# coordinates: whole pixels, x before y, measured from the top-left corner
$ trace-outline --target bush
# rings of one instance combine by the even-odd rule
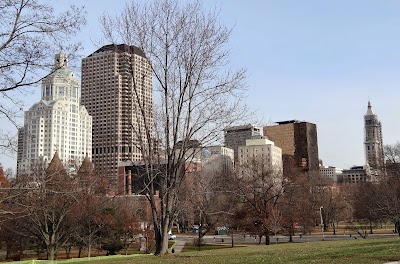
[[[119,252],[118,251],[124,248],[123,243],[118,239],[110,239],[103,242],[101,247],[102,249],[107,251],[107,255],[115,255]]]

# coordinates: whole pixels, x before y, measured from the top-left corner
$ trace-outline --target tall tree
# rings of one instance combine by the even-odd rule
[[[399,179],[400,175],[400,142],[393,145],[388,145],[384,147],[384,152],[386,163],[385,170],[381,170],[381,174],[375,187],[378,195],[374,201],[377,208],[377,212],[386,219],[390,219],[395,225],[395,229],[400,237],[400,183]]]
[[[77,193],[80,191],[75,179],[65,171],[61,162],[56,153],[46,170],[40,169],[32,171],[30,175],[18,177],[16,184],[11,190],[11,196],[15,191],[18,195],[8,201],[12,209],[12,213],[15,220],[24,219],[25,227],[27,231],[24,235],[35,237],[37,240],[42,241],[47,251],[47,256],[49,260],[55,260],[57,249],[69,239],[68,235],[71,231],[71,226],[68,220],[70,213],[76,202]]]
[[[276,227],[275,219],[271,219],[271,213],[275,208],[283,192],[282,185],[282,171],[272,168],[265,162],[259,159],[253,159],[238,167],[235,177],[235,185],[236,187],[234,192],[238,200],[247,211],[247,216],[243,218],[249,220],[245,229],[252,230],[260,237],[260,243],[262,235],[266,237],[266,244],[270,243],[269,238],[271,231],[271,223]]]
[[[76,176],[79,190],[76,197],[77,203],[73,206],[70,219],[74,227],[71,234],[74,241],[75,246],[77,246],[79,251],[79,257],[84,246],[87,246],[88,257],[91,257],[92,247],[97,241],[99,239],[98,234],[102,228],[108,224],[108,218],[103,215],[103,210],[105,206],[110,199],[110,197],[106,196],[107,190],[107,182],[98,177],[99,173],[96,172],[90,162],[88,156],[86,156]]]
[[[135,79],[134,70],[135,62],[131,62],[132,89],[138,108],[135,114],[144,120],[145,126],[132,131],[138,135],[146,135],[138,147],[142,152],[147,173],[147,196],[152,209],[156,246],[156,255],[166,254],[168,247],[168,232],[172,224],[180,185],[185,174],[185,162],[192,159],[188,152],[194,139],[204,146],[215,142],[221,135],[223,128],[242,118],[246,112],[241,105],[245,74],[244,70],[233,71],[228,68],[229,53],[226,46],[232,30],[219,24],[217,11],[204,12],[200,1],[181,2],[177,0],[158,0],[141,4],[136,1],[129,2],[121,13],[114,17],[106,14],[100,18],[105,38],[112,43],[121,42],[139,47],[151,62],[156,103],[154,109],[154,124],[146,118],[146,109],[139,93],[142,80]],[[161,145],[163,151],[161,156],[157,156],[157,145]],[[155,194],[156,188],[159,188],[159,200]],[[153,181],[158,177],[160,182]],[[163,166],[156,166],[160,162]]]
[[[370,182],[364,182],[366,183],[361,183],[357,186],[353,192],[352,203],[353,210],[353,214],[354,218],[358,220],[359,223],[365,223],[367,227],[368,225],[370,230],[370,234],[374,233],[373,232],[372,227],[372,222],[382,220],[382,215],[378,213],[378,210],[376,201],[379,200],[379,195],[377,191],[376,185]]]
[[[38,0],[0,0],[0,95],[0,118],[6,118],[17,127],[17,117],[21,112],[24,102],[21,98],[21,92],[24,96],[28,91],[27,87],[39,83],[44,76],[43,72],[51,68],[52,62],[48,59],[53,57],[53,54],[62,50],[70,54],[74,54],[80,45],[71,41],[71,37],[77,33],[86,22],[84,17],[85,13],[83,8],[72,6],[69,9],[62,12],[55,12],[54,8],[47,2]],[[15,134],[0,128],[0,151],[5,151],[15,149]]]
[[[293,242],[293,237],[295,229],[295,224],[298,223],[302,228],[302,232],[305,233],[313,223],[313,219],[315,218],[315,209],[312,202],[312,195],[310,192],[311,187],[308,178],[308,174],[293,167],[290,174],[288,174],[289,170],[287,167],[285,170],[285,178],[282,199],[279,200],[278,207],[282,213],[282,225],[289,234],[289,242]]]

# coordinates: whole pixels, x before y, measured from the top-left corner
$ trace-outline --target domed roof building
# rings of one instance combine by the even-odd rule
[[[24,127],[20,129],[19,133],[18,152],[18,172],[24,171],[28,171],[33,164],[39,162],[47,165],[56,153],[62,163],[68,167],[76,167],[76,164],[80,164],[87,153],[91,158],[92,138],[91,132],[92,128],[92,118],[84,106],[80,104],[80,98],[81,94],[79,82],[74,74],[68,67],[68,60],[65,54],[60,53],[55,55],[54,65],[51,73],[42,80],[41,89],[41,100],[33,105],[24,115]]]

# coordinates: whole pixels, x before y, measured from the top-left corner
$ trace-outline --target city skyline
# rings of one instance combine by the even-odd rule
[[[249,76],[247,81],[249,89],[247,101],[261,121],[256,125],[266,125],[272,122],[296,119],[317,124],[319,155],[326,165],[348,168],[353,165],[365,165],[363,119],[369,99],[382,124],[383,136],[383,144],[394,144],[399,140],[397,118],[400,111],[396,101],[400,94],[396,86],[400,83],[398,59],[400,55],[398,51],[400,23],[397,14],[400,9],[400,3],[393,1],[379,3],[372,1],[337,1],[333,3],[314,1],[301,2],[293,1],[278,2],[270,1],[253,1],[252,6],[238,1],[216,0],[208,0],[203,2],[205,10],[215,7],[219,10],[221,23],[234,28],[229,46],[231,50],[231,66],[235,68],[242,67],[246,68]],[[80,3],[74,0],[69,2],[85,5],[88,13],[88,24],[76,38],[84,43],[83,58],[96,50],[101,45],[95,45],[102,37],[98,25],[98,17],[106,10],[112,14],[124,8],[124,1],[120,1],[120,5],[106,2],[96,3],[87,0]],[[36,93],[27,99],[26,109],[39,98],[39,88],[35,88]],[[16,163],[16,158],[12,160],[2,157],[2,165]],[[65,4],[60,1],[56,2],[59,7]]]

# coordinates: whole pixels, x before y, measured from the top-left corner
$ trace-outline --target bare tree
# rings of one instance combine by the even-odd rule
[[[72,6],[66,11],[57,13],[51,5],[46,2],[38,0],[0,0],[0,115],[0,119],[5,118],[18,128],[17,119],[25,102],[21,98],[21,92],[24,96],[28,91],[27,87],[39,83],[44,76],[43,70],[51,68],[52,62],[48,60],[53,54],[62,50],[74,55],[80,46],[79,43],[75,43],[71,42],[72,36],[75,35],[86,22],[84,17],[85,13],[83,8]],[[14,134],[0,128],[0,151],[8,151],[14,149],[16,140]]]
[[[232,30],[219,24],[217,12],[204,12],[200,1],[190,2],[182,4],[177,0],[160,0],[139,4],[135,1],[128,3],[122,12],[114,17],[105,14],[100,19],[105,38],[112,43],[121,42],[139,47],[150,61],[153,76],[156,103],[154,109],[154,124],[147,118],[146,109],[139,93],[142,80],[136,80],[132,70],[133,92],[137,101],[137,113],[146,125],[138,128],[137,135],[147,135],[140,143],[148,178],[147,196],[152,208],[156,245],[156,255],[166,254],[168,247],[168,232],[171,227],[176,205],[180,184],[185,174],[185,162],[192,159],[187,155],[191,141],[196,140],[204,146],[214,142],[220,138],[223,128],[242,118],[246,112],[241,105],[245,74],[245,70],[231,71],[227,66],[230,53],[225,48]],[[164,153],[158,157],[155,145],[160,144]],[[162,160],[163,164],[162,174],[154,168]],[[155,195],[155,189],[159,185],[159,200]],[[159,184],[154,181],[155,177],[160,177]]]
[[[76,176],[79,190],[76,197],[77,202],[73,207],[71,211],[71,222],[74,227],[71,231],[71,237],[73,241],[73,245],[78,247],[78,257],[80,257],[83,249],[86,245],[87,249],[88,257],[91,257],[92,247],[99,239],[98,234],[108,223],[109,219],[103,215],[103,210],[105,206],[111,198],[105,195],[107,190],[106,189],[107,183],[99,177],[99,173],[93,169],[91,163],[86,170],[79,170]]]
[[[199,228],[198,233],[198,241],[196,241],[199,249],[203,242],[203,238],[207,233],[218,225],[227,227],[228,221],[234,214],[236,208],[236,204],[233,200],[233,191],[231,182],[234,178],[233,168],[228,168],[224,166],[225,162],[215,162],[213,169],[207,169],[207,165],[204,165],[202,171],[196,177],[196,181],[191,184],[196,188],[184,188],[183,194],[184,193],[188,199],[184,197],[178,197],[183,199],[179,201],[179,207],[186,202],[187,211],[191,212],[194,216],[194,223],[198,224]],[[233,229],[231,229],[231,234],[233,234]],[[188,177],[184,180],[186,181]]]
[[[293,174],[285,178],[284,185],[284,192],[282,198],[278,203],[278,207],[281,211],[283,220],[281,224],[289,234],[289,242],[293,242],[293,237],[295,230],[295,224],[298,223],[302,228],[302,232],[305,233],[310,225],[313,226],[313,217],[315,214],[312,202],[310,190],[311,189],[307,175],[308,174],[293,168]],[[286,173],[290,170],[286,169]]]
[[[267,163],[259,159],[250,159],[247,163],[243,164],[237,169],[237,173],[235,181],[235,194],[240,202],[245,206],[248,214],[247,218],[250,222],[247,221],[247,225],[246,229],[250,229],[251,225],[253,225],[253,229],[260,238],[259,243],[261,242],[261,237],[264,236],[266,237],[265,245],[269,245],[270,241],[269,239],[271,232],[271,223],[274,222],[270,219],[272,210],[274,210],[283,192],[282,187],[282,172],[278,169],[271,168]]]
[[[353,215],[355,219],[357,219],[360,224],[364,224],[367,228],[369,227],[370,234],[373,234],[372,224],[374,221],[383,220],[382,215],[378,213],[377,203],[375,202],[379,199],[379,195],[377,192],[376,184],[369,182],[361,183],[357,186],[353,192],[352,202],[353,210]]]
[[[270,213],[269,220],[269,228],[276,238],[276,243],[278,243],[277,233],[282,230],[283,216],[281,212],[276,208],[272,208]]]
[[[323,230],[326,232],[331,224],[334,228],[333,233],[336,234],[336,228],[335,224],[340,220],[340,218],[350,205],[349,202],[344,199],[346,197],[339,191],[341,190],[334,185],[332,180],[327,177],[319,175],[318,173],[313,172],[309,172],[307,176],[308,176],[308,182],[310,189],[309,191],[311,195],[312,210],[316,212],[320,211],[322,213],[323,223]]]
[[[378,181],[374,187],[374,193],[376,193],[374,201],[376,208],[378,214],[387,219],[389,219],[395,224],[395,229],[400,237],[400,198],[399,194],[400,192],[400,183],[399,179],[400,173],[400,144],[399,142],[393,145],[388,145],[384,147],[384,151],[386,163],[385,166],[385,170],[381,170],[381,174]]]
[[[65,171],[59,159],[57,164],[53,166],[54,157],[47,170],[39,169],[32,171],[30,175],[19,177],[10,192],[12,199],[7,200],[11,210],[9,219],[17,221],[24,219],[25,226],[26,231],[23,235],[34,237],[39,241],[42,241],[47,251],[47,256],[49,260],[54,260],[58,248],[64,244],[69,238],[68,234],[72,231],[68,220],[71,211],[76,202],[77,193],[80,191],[75,179]],[[22,230],[16,230],[18,233]]]

